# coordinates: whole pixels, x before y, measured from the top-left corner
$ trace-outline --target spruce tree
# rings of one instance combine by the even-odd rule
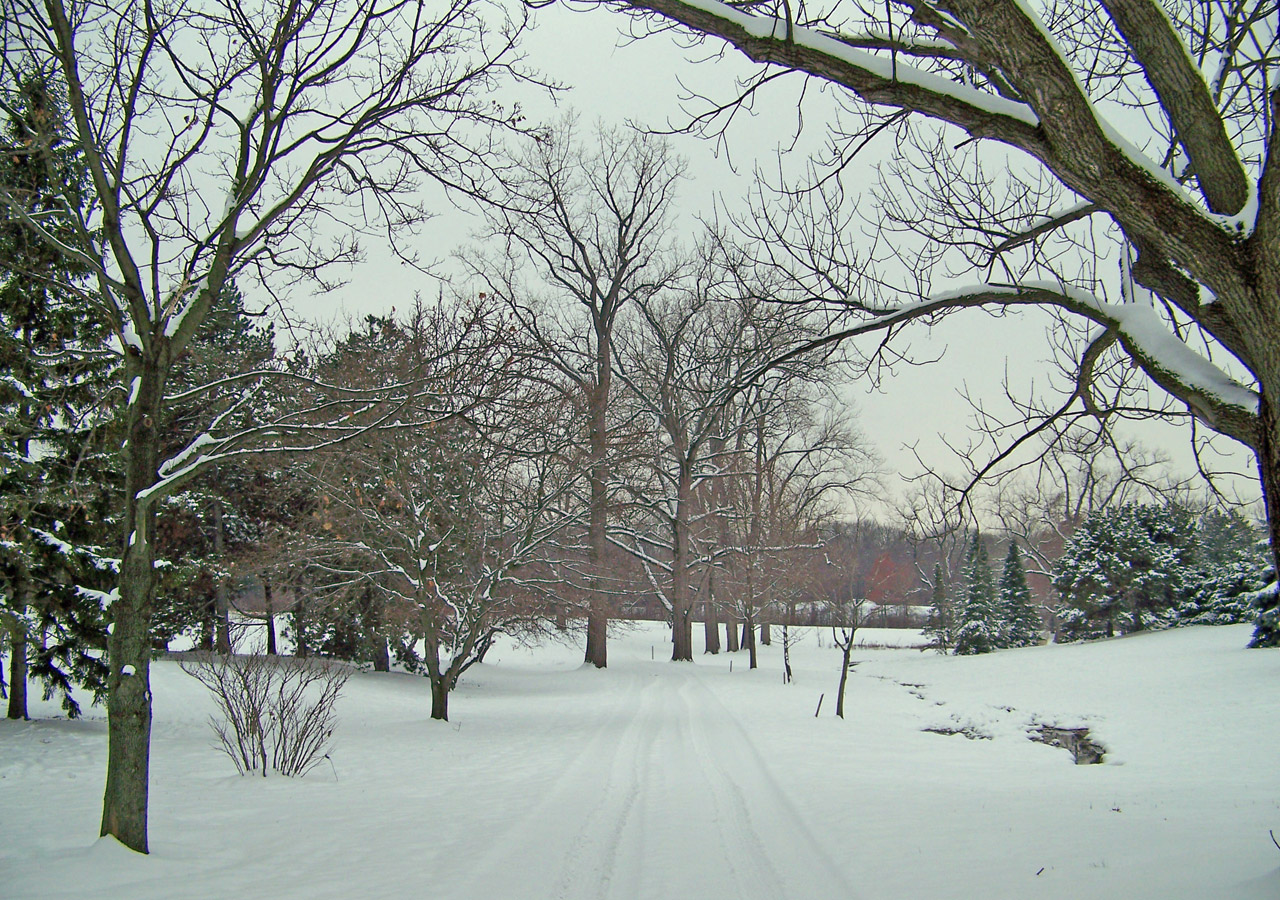
[[[995,589],[987,551],[980,534],[975,534],[966,559],[963,575],[964,593],[955,636],[955,654],[960,655],[970,655],[990,652],[997,648],[999,639],[999,614]]]
[[[999,583],[999,605],[1001,632],[1000,647],[1023,647],[1039,644],[1041,636],[1041,621],[1031,602],[1031,594],[1027,583],[1019,549],[1016,542],[1011,542]]]
[[[929,646],[941,653],[946,653],[952,648],[954,637],[954,617],[943,579],[942,567],[940,563],[935,565],[931,598],[931,604],[923,631],[929,639]]]
[[[105,395],[114,368],[101,329],[91,325],[76,291],[86,269],[53,250],[34,233],[33,220],[49,235],[67,232],[79,211],[63,204],[79,197],[84,168],[73,146],[65,141],[58,84],[40,72],[31,72],[2,87],[8,118],[0,138],[0,182],[15,204],[0,208],[0,627],[9,664],[8,716],[25,718],[27,677],[43,681],[47,693],[59,693],[66,713],[76,716],[80,708],[71,691],[75,681],[99,693],[105,684],[100,652],[105,644],[103,605],[115,562],[101,548],[116,546],[111,493],[118,480],[118,453],[101,422],[113,399]]]

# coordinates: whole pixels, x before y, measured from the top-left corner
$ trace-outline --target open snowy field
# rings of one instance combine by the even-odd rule
[[[105,764],[105,720],[96,707],[77,723],[56,718],[54,704],[35,704],[35,722],[0,721],[0,896],[6,898],[191,898],[359,898],[801,900],[840,898],[1280,898],[1280,853],[1267,832],[1280,826],[1280,651],[1244,651],[1250,627],[1194,628],[1085,645],[1036,648],[954,659],[905,648],[857,651],[845,721],[833,716],[839,657],[828,637],[807,629],[793,653],[794,684],[782,684],[780,640],[761,651],[761,669],[748,671],[744,652],[672,665],[662,628],[646,623],[612,638],[608,671],[584,670],[578,646],[498,647],[466,678],[451,702],[452,723],[431,723],[426,679],[403,674],[358,674],[346,685],[332,758],[302,779],[241,777],[214,745],[205,690],[170,661],[156,663],[150,857],[96,839]],[[1027,740],[1030,725],[1087,726],[1108,751],[1104,765],[1076,766],[1067,751]],[[930,733],[931,726],[973,735]]]

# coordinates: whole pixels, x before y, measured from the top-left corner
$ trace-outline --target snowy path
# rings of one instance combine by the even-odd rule
[[[496,840],[463,896],[571,900],[654,900],[679,896],[708,900],[756,900],[850,898],[854,893],[782,789],[752,740],[694,667],[663,665],[631,675],[615,706],[526,817],[513,821]]]

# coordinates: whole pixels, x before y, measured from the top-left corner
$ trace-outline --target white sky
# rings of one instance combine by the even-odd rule
[[[916,444],[926,461],[945,466],[947,457],[940,435],[964,445],[973,413],[958,393],[965,385],[974,396],[999,398],[1006,370],[1018,385],[1047,379],[1050,348],[1036,319],[1025,316],[992,317],[973,311],[957,315],[928,331],[921,327],[912,333],[912,346],[920,358],[944,357],[940,363],[920,368],[902,367],[876,391],[854,384],[847,392],[859,411],[859,424],[884,459],[890,487],[898,481],[892,473],[916,470],[917,464],[906,448]],[[750,71],[748,62],[735,54],[697,64],[689,60],[711,55],[715,45],[687,51],[662,34],[634,43],[619,34],[628,24],[619,14],[600,10],[571,12],[558,5],[538,12],[538,27],[525,43],[529,62],[546,76],[569,87],[560,105],[579,111],[585,125],[599,119],[610,125],[630,121],[656,128],[681,121],[681,80],[721,99],[731,96],[734,75]],[[709,141],[678,135],[671,139],[678,152],[688,159],[690,178],[683,189],[681,207],[690,215],[709,210],[717,193],[732,206],[746,192],[753,160],[771,161],[777,147],[790,145],[795,130],[795,82],[776,88],[754,115],[741,118],[731,134],[732,168]],[[408,307],[415,293],[435,294],[435,282],[369,248],[369,262],[355,271],[345,288],[297,306],[309,318],[384,312],[395,306]],[[419,245],[424,255],[444,259],[478,227],[479,220],[442,203],[441,214],[424,228]],[[1163,450],[1189,471],[1192,464],[1184,432],[1154,426],[1140,436],[1150,448]],[[558,115],[547,100],[534,96],[523,101],[533,120]],[[814,148],[823,136],[823,122],[809,115],[801,143]],[[1247,472],[1254,471],[1247,455],[1233,450],[1232,467]],[[1244,479],[1241,490],[1257,494],[1256,480]]]

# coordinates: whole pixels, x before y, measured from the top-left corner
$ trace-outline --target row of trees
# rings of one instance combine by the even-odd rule
[[[1061,375],[1050,394],[1010,394],[1007,409],[983,409],[981,421],[994,443],[972,476],[989,475],[1043,436],[1062,437],[1087,421],[1109,434],[1117,423],[1153,417],[1191,422],[1200,439],[1212,433],[1238,443],[1256,459],[1273,557],[1280,552],[1280,356],[1280,95],[1276,88],[1280,57],[1276,0],[1210,4],[1131,0],[1029,4],[1022,0],[902,1],[879,4],[829,0],[799,8],[783,0],[741,6],[708,0],[600,0],[659,33],[675,26],[696,40],[737,49],[758,66],[731,97],[702,97],[690,111],[693,128],[722,137],[730,133],[736,110],[793,72],[795,82],[817,80],[833,90],[802,92],[811,107],[802,122],[821,122],[829,151],[798,178],[771,186],[763,175],[751,212],[736,223],[758,251],[751,262],[784,298],[823,306],[840,320],[822,340],[862,346],[868,375],[905,357],[909,326],[967,309],[1044,311],[1054,325],[1050,343]],[[888,143],[869,190],[855,180],[856,158]],[[1260,620],[1259,643],[1280,643],[1272,614]],[[1203,454],[1200,465],[1212,474],[1212,454]]]
[[[603,618],[633,587],[616,574],[622,557],[671,611],[676,659],[691,659],[694,598],[720,590],[731,620],[751,621],[785,581],[776,570],[790,547],[813,539],[835,492],[851,490],[867,474],[867,455],[853,430],[823,403],[831,373],[808,361],[764,373],[770,360],[816,333],[804,313],[768,305],[741,289],[731,255],[711,237],[686,250],[666,231],[679,166],[659,140],[604,133],[586,147],[566,124],[509,156],[485,191],[493,206],[495,266],[474,254],[481,291],[366,322],[349,334],[279,350],[270,320],[250,310],[234,279],[284,269],[311,276],[350,252],[307,233],[351,169],[323,148],[347,142],[406,153],[414,142],[387,116],[429,114],[420,68],[439,36],[411,29],[397,37],[403,79],[380,87],[359,115],[317,118],[288,94],[312,89],[315,59],[291,55],[287,45],[325,36],[381,68],[387,46],[313,10],[276,44],[259,45],[251,18],[231,16],[264,66],[206,86],[168,23],[104,8],[85,20],[58,5],[20,10],[5,73],[13,129],[4,149],[19,171],[5,183],[6,285],[16,299],[4,311],[24,363],[6,381],[6,523],[21,540],[7,549],[4,605],[14,713],[23,714],[31,647],[38,671],[68,689],[73,677],[106,688],[110,741],[103,832],[145,851],[151,654],[177,632],[199,629],[201,643],[229,651],[236,581],[260,587],[270,644],[276,612],[287,609],[298,651],[366,649],[385,665],[392,653],[431,678],[433,717],[446,718],[449,691],[500,632],[536,628],[585,604],[596,664],[605,664]],[[578,274],[607,272],[616,304],[601,312],[599,284],[558,296],[538,295],[526,265],[570,258],[584,246]],[[413,217],[395,166],[357,177],[392,222]],[[162,103],[158,84],[139,80],[131,108],[116,94],[111,76],[155,65],[192,97]],[[229,169],[230,200],[221,215],[205,208],[191,168],[199,158]],[[146,116],[172,142],[157,171],[128,154]],[[104,37],[116,63],[82,72],[74,41],[115,21]],[[260,76],[259,106],[233,116],[218,98],[234,94],[237,78]],[[470,82],[448,83],[460,103],[506,64],[487,47]],[[294,188],[281,192],[272,168],[313,151]],[[87,190],[24,182],[23,165],[54,172]],[[478,29],[468,5],[441,26]],[[47,272],[37,262],[18,241],[47,248]],[[74,661],[45,671],[46,661],[75,650]],[[182,24],[213,27],[201,9]],[[184,128],[171,116],[189,108]]]
[[[498,93],[507,81],[537,82],[516,53],[523,13],[481,0],[456,0],[428,13],[404,0],[317,0],[311,4],[214,2],[159,11],[149,4],[72,0],[3,0],[6,174],[0,192],[5,217],[51,257],[14,256],[68,323],[13,333],[48,367],[7,384],[15,423],[6,469],[51,488],[39,530],[35,492],[6,494],[6,523],[27,549],[13,553],[10,634],[53,640],[71,627],[53,600],[34,600],[26,573],[49,546],[68,571],[55,581],[111,619],[106,678],[110,744],[102,832],[145,852],[151,698],[149,668],[163,578],[161,516],[214,470],[265,455],[295,461],[366,441],[381,454],[383,433],[454,428],[483,465],[505,426],[480,414],[520,400],[468,375],[471,344],[536,333],[532,350],[499,343],[497,359],[538,360],[563,409],[586,408],[591,534],[578,572],[588,597],[608,592],[606,553],[624,549],[668,592],[678,659],[689,659],[692,580],[715,548],[729,547],[749,596],[767,580],[742,550],[779,555],[811,531],[777,510],[815,509],[841,479],[812,464],[810,422],[791,443],[755,439],[760,409],[789,409],[798,386],[816,384],[832,345],[872,332],[884,338],[863,362],[869,370],[898,354],[893,338],[906,324],[964,307],[1033,305],[1062,312],[1062,344],[1074,363],[1064,405],[1018,407],[1033,434],[1085,416],[1105,423],[1135,415],[1189,416],[1256,452],[1274,549],[1280,548],[1280,368],[1275,361],[1280,322],[1280,153],[1274,0],[1167,13],[1151,0],[1117,0],[1065,16],[1014,0],[888,4],[882,9],[838,0],[795,12],[790,5],[638,0],[616,5],[725,39],[751,56],[831,82],[868,103],[835,132],[836,170],[877,135],[896,132],[900,150],[877,190],[870,228],[885,223],[905,235],[867,253],[839,176],[767,197],[737,223],[741,241],[710,234],[693,254],[669,253],[646,224],[663,221],[663,203],[632,205],[641,185],[662,185],[661,166],[577,206],[542,186],[577,167],[571,141],[542,141],[512,179],[502,141],[531,127]],[[363,384],[308,354],[180,381],[202,328],[251,279],[271,297],[302,280],[324,287],[330,266],[359,257],[352,235],[377,234],[400,253],[429,208],[424,184],[499,201],[493,229],[508,248],[478,270],[509,322],[505,329],[451,327],[456,343],[409,351],[406,374]],[[385,577],[424,624],[439,620],[503,569],[486,538],[446,555],[386,564]],[[73,532],[94,498],[54,488],[55,433],[92,427],[74,440],[73,485],[102,439],[104,507],[120,557]],[[547,469],[546,490],[513,499],[498,489],[492,525],[504,550],[529,532],[510,511],[526,503],[554,518],[559,474]],[[220,606],[229,517],[214,489],[185,511],[218,521],[205,572]],[[80,388],[98,361],[112,386],[70,413],[56,412],[35,387]],[[527,454],[494,463],[522,489],[539,479],[540,443],[559,434],[543,426]],[[527,267],[578,305],[562,327],[531,291]],[[1100,111],[1103,102],[1132,111],[1147,152],[1131,147]],[[658,436],[640,464],[617,452],[632,432]],[[1174,400],[1132,404],[1135,370]],[[379,488],[368,473],[338,471],[358,500]],[[595,610],[592,661],[605,663],[600,606]],[[708,360],[705,344],[730,336],[736,350]],[[974,287],[933,286],[957,271],[972,272]],[[422,521],[418,550],[454,549],[427,541],[435,522]],[[948,124],[938,131],[910,124],[911,111]],[[620,310],[631,310],[635,330],[616,332]],[[734,514],[716,487],[743,495]],[[612,403],[614,379],[626,386],[628,403]],[[817,330],[808,315],[815,307],[833,316]],[[457,374],[459,394],[431,378]]]
[[[986,540],[976,533],[969,544],[962,571],[949,596],[941,564],[934,569],[932,602],[925,631],[939,651],[970,654],[1039,643],[1048,624],[1056,641],[1106,637],[1185,624],[1230,624],[1253,621],[1273,599],[1275,576],[1264,541],[1252,524],[1237,514],[1208,509],[1199,512],[1179,504],[1122,504],[1093,511],[1065,540],[1060,554],[1051,560],[1047,575],[1053,590],[1033,599],[1016,539],[1011,541],[998,584],[993,581]]]

